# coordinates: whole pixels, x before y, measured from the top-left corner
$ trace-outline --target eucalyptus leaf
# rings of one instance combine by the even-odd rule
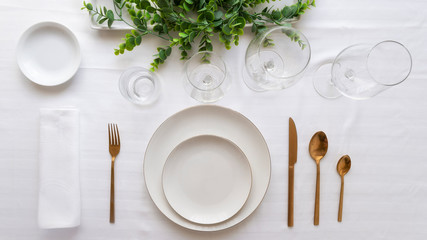
[[[166,53],[164,49],[161,49],[159,52],[159,57],[161,60],[165,60],[166,58]]]
[[[99,24],[103,24],[107,19],[108,21],[108,18],[104,17],[102,18],[100,18],[102,19],[98,21]]]
[[[193,42],[194,39],[197,33],[195,32],[191,32],[189,35],[189,42]]]
[[[86,4],[85,6],[89,11],[93,10],[93,5],[90,3]]]
[[[150,13],[154,13],[156,11],[154,7],[150,6],[149,6],[145,9]]]
[[[218,10],[214,12],[214,18],[217,19],[221,19],[224,15],[222,11],[220,10]]]
[[[205,17],[206,20],[210,22],[214,20],[215,18],[215,16],[213,12],[212,11],[208,11],[204,13]]]
[[[131,38],[127,38],[126,41],[126,45],[135,46],[135,38],[133,37],[129,37]]]
[[[138,10],[136,14],[136,17],[141,19],[142,17],[143,19],[143,14],[141,10]]]
[[[135,39],[135,43],[136,45],[140,45],[142,41],[142,37],[141,36],[137,36]]]
[[[184,10],[188,12],[191,10],[189,5],[185,2],[184,1],[183,6]]]
[[[156,14],[155,13],[153,18],[154,22],[160,23],[161,22],[161,18],[160,15]]]
[[[274,20],[279,20],[282,16],[281,12],[277,10],[274,10],[271,15]]]
[[[119,49],[122,50],[126,47],[126,44],[125,43],[121,43],[119,46]]]
[[[168,47],[165,52],[167,56],[170,56],[172,51],[172,48],[170,47]]]
[[[207,43],[206,46],[206,50],[209,51],[213,51],[213,45],[209,43]]]
[[[150,2],[148,1],[141,1],[139,5],[141,9],[147,9],[147,7],[151,6]]]
[[[226,25],[223,25],[222,32],[227,35],[230,35],[232,30],[228,24],[224,24]]]
[[[154,26],[153,29],[155,32],[159,32],[159,33],[163,32],[163,26],[160,24],[158,24]]]
[[[142,23],[141,19],[137,18],[134,18],[133,20],[133,24],[134,24],[138,27],[142,25]]]

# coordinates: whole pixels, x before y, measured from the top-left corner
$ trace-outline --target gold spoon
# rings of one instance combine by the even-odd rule
[[[351,160],[349,156],[347,155],[345,155],[341,157],[337,164],[337,170],[339,174],[341,177],[341,183],[340,198],[339,207],[338,218],[338,222],[341,222],[342,220],[343,201],[344,183],[344,175],[350,170],[351,166]]]
[[[317,169],[316,186],[315,203],[314,224],[315,225],[319,225],[319,205],[320,183],[320,160],[326,155],[328,147],[328,140],[325,133],[321,131],[319,131],[314,134],[310,141],[309,148],[309,152],[311,157],[316,161]]]

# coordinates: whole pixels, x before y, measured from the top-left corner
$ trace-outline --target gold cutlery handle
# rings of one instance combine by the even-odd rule
[[[340,198],[339,205],[338,218],[338,222],[342,222],[342,217],[343,205],[343,201],[344,185],[344,178],[345,177],[341,176],[341,183]]]
[[[317,168],[316,185],[315,202],[315,206],[314,221],[314,225],[319,225],[319,207],[320,189],[320,164],[317,164]]]
[[[114,223],[115,221],[115,196],[114,191],[115,193],[114,184],[114,159],[113,157],[111,164],[111,179],[110,196],[110,223]]]
[[[292,227],[293,225],[294,206],[294,167],[290,165],[289,170],[288,189],[288,227]]]

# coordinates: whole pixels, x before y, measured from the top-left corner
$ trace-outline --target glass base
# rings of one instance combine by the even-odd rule
[[[243,80],[247,87],[252,90],[256,92],[263,92],[267,91],[267,89],[260,87],[259,84],[256,83],[248,73],[246,67],[243,67],[242,72],[242,74]]]
[[[318,94],[324,98],[333,99],[334,99],[339,97],[343,95],[336,89],[331,80],[332,78],[331,71],[333,62],[327,62],[323,64],[322,64],[315,70],[313,78],[313,85]]]

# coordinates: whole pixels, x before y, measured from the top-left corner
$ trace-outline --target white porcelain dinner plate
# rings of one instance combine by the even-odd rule
[[[27,78],[35,83],[45,86],[53,86],[61,84],[72,78],[78,69],[81,58],[79,43],[73,33],[66,27],[58,23],[52,22],[42,22],[32,26],[23,33],[18,43],[17,50],[17,61],[20,69]]]
[[[201,231],[215,231],[225,229],[233,226],[241,222],[254,212],[262,201],[269,186],[271,169],[270,154],[264,138],[255,125],[243,115],[230,109],[212,105],[203,105],[185,109],[171,116],[160,125],[151,138],[146,150],[143,168],[145,183],[150,196],[155,204],[164,215],[172,221],[181,226],[189,229]],[[246,156],[252,170],[252,183],[249,196],[243,207],[233,216],[225,221],[215,224],[200,224],[189,221],[178,214],[169,204],[163,191],[162,180],[163,168],[168,157],[175,147],[186,140],[199,135],[215,135],[229,140],[236,144],[243,152]]]
[[[243,206],[248,198],[252,183],[251,168],[245,155],[237,145],[228,140],[221,137],[210,135],[201,135],[186,140],[179,144],[171,153],[167,159],[163,169],[163,189],[167,200],[172,208],[180,215],[190,221],[201,224],[214,224],[227,220],[238,212]]]

